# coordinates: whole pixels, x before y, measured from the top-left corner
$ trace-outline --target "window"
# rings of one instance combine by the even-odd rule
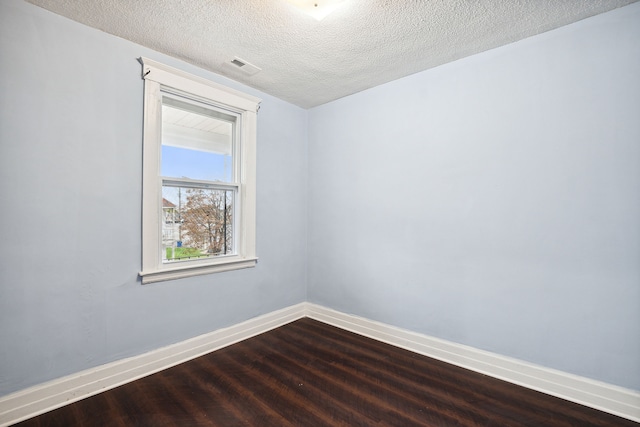
[[[256,114],[260,100],[253,97],[142,57],[144,84],[144,95],[142,267],[142,283],[147,283],[250,267],[256,265],[255,241]]]

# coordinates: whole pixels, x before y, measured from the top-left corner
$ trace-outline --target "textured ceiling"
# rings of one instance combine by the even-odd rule
[[[316,106],[389,81],[565,25],[637,1],[633,0],[345,0],[338,9],[321,21],[304,14],[284,0],[27,0],[32,3],[72,19],[228,77],[305,108]],[[263,70],[251,76],[228,63],[237,56]]]

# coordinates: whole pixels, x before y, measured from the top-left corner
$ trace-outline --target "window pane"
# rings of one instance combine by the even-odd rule
[[[233,140],[235,116],[227,114],[199,105],[195,105],[167,97],[163,97],[162,116],[162,134],[161,175],[167,177],[187,178],[198,180],[233,182]]]
[[[193,188],[163,185],[162,240],[162,256],[163,262],[170,262],[212,257],[234,253],[233,238],[233,211],[234,191],[230,190]]]

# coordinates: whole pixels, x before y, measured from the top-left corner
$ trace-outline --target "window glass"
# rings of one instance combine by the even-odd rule
[[[186,178],[198,180],[233,182],[233,142],[236,117],[204,106],[181,101],[170,97],[164,96],[162,106],[162,136],[161,159],[161,175],[167,177]]]
[[[171,262],[200,259],[234,253],[234,204],[235,192],[231,190],[208,188],[187,187],[165,183],[162,189],[162,203],[163,207],[162,220],[162,256],[163,262]]]
[[[163,263],[196,260],[234,253],[233,234],[235,189],[219,188],[206,183],[232,183],[234,175],[233,166],[235,116],[196,102],[169,95],[162,98],[161,174],[163,178],[162,191],[162,238],[161,255]]]

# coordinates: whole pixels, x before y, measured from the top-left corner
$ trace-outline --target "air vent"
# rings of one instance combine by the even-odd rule
[[[253,75],[262,70],[258,67],[238,57],[234,57],[231,61],[228,62],[233,68],[241,71],[249,75]]]

